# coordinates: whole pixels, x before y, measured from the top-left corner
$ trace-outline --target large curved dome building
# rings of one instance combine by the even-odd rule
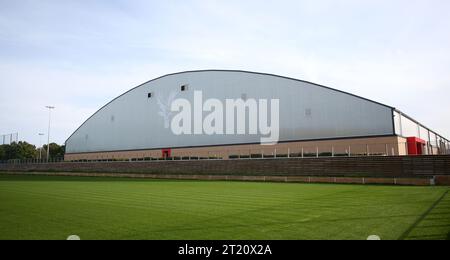
[[[300,156],[329,154],[338,156],[367,154],[378,155],[437,154],[448,153],[450,145],[449,141],[393,107],[351,94],[309,82],[273,75],[241,71],[208,70],[177,73],[168,75],[152,80],[129,91],[110,102],[92,116],[70,136],[66,142],[66,160],[85,160],[128,159],[175,157],[201,157],[226,159],[242,156]],[[182,121],[186,131],[180,134],[173,130],[173,120],[182,109],[171,111],[174,100],[182,100],[192,105],[185,115],[192,114],[190,122]],[[279,126],[275,136],[278,142],[270,145],[260,142],[270,134],[261,131],[251,132],[253,119],[259,127],[266,109],[268,117],[265,125]],[[215,120],[211,125],[217,127],[215,132],[202,131],[196,128],[204,122],[213,111],[224,116],[222,121]],[[245,133],[237,131],[231,133],[225,129],[231,125],[238,129],[240,119],[245,121]],[[214,106],[207,108],[208,99],[214,104],[222,103],[223,107]],[[274,109],[278,103],[278,114],[272,114]],[[257,110],[251,109],[256,104]],[[230,108],[230,104],[237,105]],[[217,130],[223,127],[223,131]]]

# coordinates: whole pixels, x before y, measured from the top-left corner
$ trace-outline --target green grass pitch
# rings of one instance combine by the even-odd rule
[[[86,240],[95,239],[171,239],[189,240],[230,239],[256,240],[281,239],[366,239],[370,235],[377,235],[386,240],[397,239],[449,239],[450,229],[450,195],[447,187],[416,187],[264,183],[234,182],[168,181],[101,178],[15,176],[0,175],[0,239],[49,239],[64,240],[70,235],[77,235]]]

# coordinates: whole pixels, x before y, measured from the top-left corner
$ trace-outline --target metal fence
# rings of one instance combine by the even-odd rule
[[[91,162],[128,162],[163,161],[179,161],[202,160],[247,160],[270,159],[302,158],[347,157],[386,156],[408,156],[411,144],[405,143],[391,143],[387,144],[356,144],[328,146],[326,145],[304,146],[299,145],[295,146],[287,144],[280,147],[263,146],[257,149],[224,149],[216,148],[196,150],[195,148],[186,150],[180,149],[174,149],[169,157],[160,151],[137,152],[131,157],[123,158],[117,153],[111,153],[100,155],[96,158],[77,160],[71,160],[67,158],[51,158],[49,161],[36,159],[16,160],[0,161],[0,163],[15,164],[36,164],[55,163],[76,162],[80,163]],[[450,154],[449,147],[440,147],[429,145],[425,145],[420,148],[423,155],[443,155]]]

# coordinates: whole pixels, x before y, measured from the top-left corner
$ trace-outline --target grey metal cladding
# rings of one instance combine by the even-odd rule
[[[184,98],[193,102],[194,91],[202,90],[204,100],[211,98],[222,100],[245,98],[264,99],[280,99],[280,141],[290,141],[389,135],[394,135],[392,107],[350,94],[303,81],[272,75],[239,71],[195,71],[168,75],[146,83],[122,95],[101,109],[85,122],[66,142],[68,153],[134,150],[179,147],[190,147],[216,145],[259,143],[261,135],[174,135],[170,129],[165,128],[164,118],[159,115],[160,108],[158,99],[166,103],[171,93],[177,93],[176,98]],[[189,86],[185,92],[180,90],[183,85]]]

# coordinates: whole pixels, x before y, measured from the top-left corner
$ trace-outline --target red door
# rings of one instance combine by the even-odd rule
[[[162,152],[162,158],[167,159],[167,158],[171,158],[171,149],[163,149]]]
[[[426,141],[416,137],[409,137],[408,139],[407,137],[408,149],[408,155],[423,155],[424,149],[423,149],[426,144]]]

